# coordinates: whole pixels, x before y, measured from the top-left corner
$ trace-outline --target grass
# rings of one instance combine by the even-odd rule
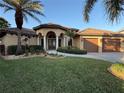
[[[0,59],[0,93],[124,93],[124,81],[121,80],[117,78],[110,74],[107,70],[107,68],[111,66],[111,63],[99,60],[80,58],[72,58],[66,57],[68,58],[58,59],[38,58],[23,59],[7,61]]]
[[[119,77],[119,78],[124,80],[124,64],[113,64],[110,68],[111,73],[116,76]]]

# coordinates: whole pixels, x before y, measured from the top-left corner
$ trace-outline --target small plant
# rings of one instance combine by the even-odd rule
[[[32,46],[30,49],[30,51],[31,55],[35,54],[35,50]]]
[[[40,50],[36,50],[36,54],[39,55],[41,54],[41,51]]]
[[[119,77],[119,78],[124,80],[124,64],[114,64],[110,67],[109,71],[114,75],[118,77]]]

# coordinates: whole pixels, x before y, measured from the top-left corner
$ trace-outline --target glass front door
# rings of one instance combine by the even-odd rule
[[[48,48],[49,50],[53,50],[56,49],[56,39],[48,39]]]

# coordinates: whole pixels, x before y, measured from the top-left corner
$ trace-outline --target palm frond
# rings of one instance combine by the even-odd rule
[[[20,5],[23,6],[28,3],[32,1],[30,0],[19,0]]]
[[[26,14],[37,21],[37,22],[41,23],[40,19],[33,14],[33,13],[26,11],[24,11],[25,13]]]
[[[0,3],[0,7],[4,7],[7,8],[5,7],[9,8],[13,9],[14,8],[9,5],[2,3]]]
[[[14,1],[18,1],[16,0],[4,0],[2,1],[8,5],[12,6],[14,8],[18,7],[18,4]]]
[[[28,18],[26,14],[24,13],[23,12],[23,17],[26,22],[28,22]]]
[[[40,2],[42,1],[37,0],[35,1],[29,2],[29,3],[24,5],[23,8],[24,9],[32,9],[30,8],[35,9],[36,9],[40,10],[43,6],[44,5]]]
[[[93,8],[94,4],[98,1],[96,0],[86,0],[86,4],[83,11],[84,20],[87,22],[89,21],[89,14]]]
[[[4,9],[4,13],[5,13],[12,10],[13,11],[14,10],[16,10],[10,7],[5,7]]]
[[[36,15],[36,14],[41,16],[45,16],[42,12],[43,5],[42,4],[40,0],[2,0],[2,2],[0,2],[0,7],[3,7],[4,8],[4,12],[9,12],[7,11],[14,10],[17,14],[17,12],[21,12],[22,15],[23,13],[23,17],[26,22],[28,20],[27,15],[31,17],[36,20],[36,21],[41,22],[40,20]]]
[[[106,15],[107,13],[108,18],[112,23],[116,21],[117,23],[122,14],[124,10],[123,4],[124,6],[124,0],[106,0],[105,3]]]
[[[26,11],[36,14],[43,16],[45,16],[41,11],[30,9],[26,10]]]
[[[76,35],[75,34],[73,31],[69,30],[68,29],[65,33],[65,35],[70,36],[68,37],[72,38]]]

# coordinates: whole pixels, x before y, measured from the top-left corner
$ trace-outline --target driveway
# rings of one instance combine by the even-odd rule
[[[76,57],[80,57],[91,58],[104,60],[109,61],[115,63],[116,62],[120,62],[124,63],[124,53],[117,52],[113,52],[99,53],[89,53],[85,55],[78,55],[72,54],[62,53],[54,51],[48,51],[48,53],[56,54],[66,56]]]
[[[106,53],[88,53],[87,56],[91,56],[97,59],[108,60],[106,61],[115,62],[120,62],[124,63],[124,53],[114,52],[110,52]]]

